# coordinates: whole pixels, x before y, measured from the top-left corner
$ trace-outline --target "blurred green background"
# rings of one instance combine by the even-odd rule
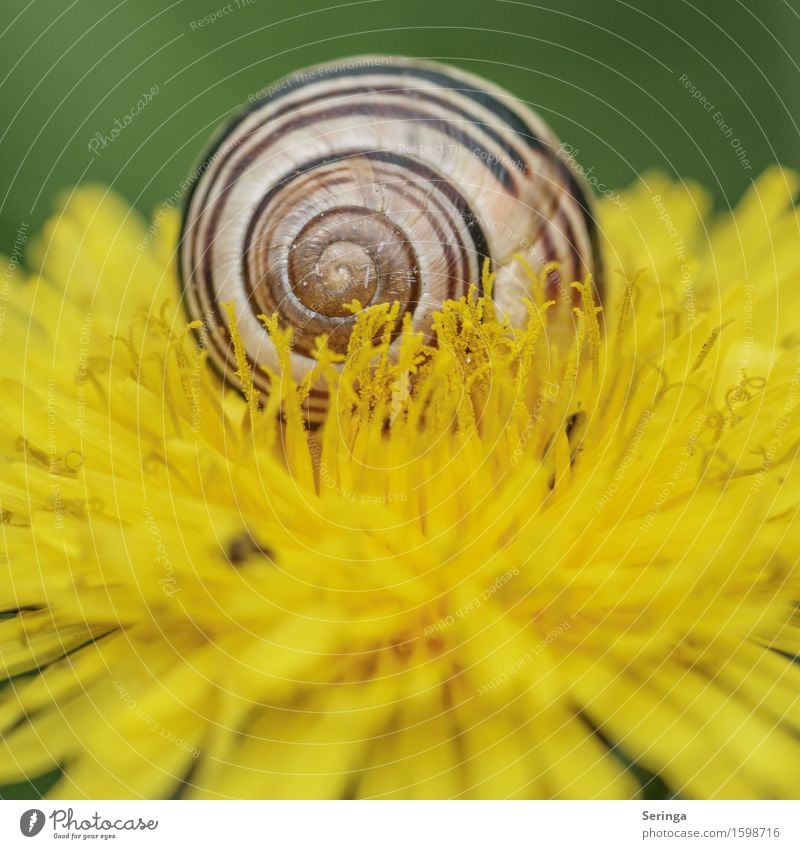
[[[712,190],[720,207],[734,203],[761,169],[776,161],[800,168],[800,67],[800,0],[771,0],[746,3],[739,0],[638,0],[548,0],[539,3],[508,0],[360,0],[349,3],[313,0],[2,0],[0,23],[0,249],[8,253],[23,225],[33,234],[61,190],[88,179],[109,182],[145,212],[178,191],[215,128],[258,91],[282,75],[314,63],[362,53],[388,52],[434,58],[457,64],[504,85],[539,110],[599,184],[614,188],[632,182],[640,172],[657,166],[675,177],[694,177]],[[29,797],[48,788],[55,773],[36,783],[0,788],[0,797]],[[647,794],[669,795],[662,783],[654,778]],[[132,117],[138,100],[150,100]]]
[[[621,2],[617,0],[546,0],[540,3],[493,0],[361,0],[347,3],[320,0],[20,0],[3,0],[0,22],[0,158],[0,249],[8,250],[23,222],[34,231],[60,190],[84,180],[108,181],[145,212],[177,191],[215,127],[257,91],[285,73],[313,63],[365,52],[391,52],[436,58],[455,63],[497,81],[534,105],[577,152],[576,159],[604,185],[621,187],[652,166],[701,180],[725,206],[736,201],[756,173],[775,160],[799,167],[800,0],[749,3],[727,0]],[[154,86],[158,92],[110,143],[91,152],[90,140],[108,135]],[[216,22],[199,25],[202,17],[224,11]]]

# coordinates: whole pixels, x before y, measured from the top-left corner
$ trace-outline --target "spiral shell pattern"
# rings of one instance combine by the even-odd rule
[[[350,306],[355,299],[363,306],[400,301],[397,331],[407,311],[415,330],[429,331],[433,314],[448,299],[459,298],[480,281],[486,259],[497,273],[493,297],[514,324],[525,320],[524,297],[530,296],[530,283],[513,256],[520,253],[535,271],[556,260],[561,267],[548,275],[545,297],[557,301],[548,315],[548,330],[558,342],[572,337],[574,292],[567,284],[593,273],[596,286],[601,282],[596,229],[586,193],[543,121],[527,105],[475,75],[433,62],[378,55],[320,66],[287,77],[267,89],[220,134],[198,169],[185,209],[180,248],[182,294],[188,315],[203,322],[203,340],[223,378],[235,383],[236,362],[222,303],[233,302],[237,325],[258,389],[269,392],[269,376],[259,365],[278,368],[277,353],[258,315],[278,315],[282,324],[293,328],[292,371],[297,380],[307,372],[317,336],[327,334],[331,348],[345,352],[355,318]],[[323,390],[315,387],[309,399],[309,419],[320,420],[329,402]]]

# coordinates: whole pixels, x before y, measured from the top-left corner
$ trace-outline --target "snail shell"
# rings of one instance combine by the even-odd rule
[[[300,71],[273,84],[219,135],[199,168],[186,205],[180,247],[181,278],[187,315],[203,321],[203,340],[223,378],[236,384],[236,362],[222,303],[233,302],[237,323],[258,390],[269,392],[269,377],[258,365],[278,368],[277,353],[258,316],[278,314],[282,323],[293,327],[292,371],[297,380],[308,371],[316,336],[328,334],[330,347],[344,352],[356,317],[346,307],[356,298],[363,306],[400,301],[399,327],[404,312],[411,312],[414,330],[429,330],[433,314],[448,299],[458,298],[479,282],[486,258],[497,273],[493,297],[512,323],[525,321],[524,297],[530,297],[530,282],[512,256],[520,252],[536,271],[552,260],[561,266],[548,275],[545,297],[557,303],[548,313],[548,332],[559,344],[572,338],[574,291],[567,285],[592,273],[598,288],[601,276],[596,227],[587,196],[547,126],[531,109],[502,89],[474,75],[442,64],[387,55],[346,60]],[[322,419],[328,400],[324,390],[313,389],[309,402],[309,420]]]

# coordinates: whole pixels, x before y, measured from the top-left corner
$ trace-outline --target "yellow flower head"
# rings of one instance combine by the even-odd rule
[[[149,228],[102,187],[77,189],[30,247],[27,268],[7,265],[0,348],[3,356],[0,647],[7,683],[0,693],[0,782],[51,776],[51,797],[615,797],[652,794],[655,786],[686,797],[791,797],[800,785],[798,528],[800,419],[800,272],[794,174],[774,169],[755,183],[736,213],[709,223],[708,200],[700,190],[652,175],[600,212],[609,278],[602,306],[584,282],[571,350],[548,345],[548,307],[531,278],[527,326],[512,329],[493,309],[489,268],[484,293],[444,306],[430,340],[405,328],[395,355],[389,356],[396,306],[361,309],[346,357],[333,353],[319,338],[315,371],[298,385],[285,367],[271,374],[269,398],[253,389],[234,326],[243,395],[220,382],[180,309],[174,259],[176,212],[164,208]],[[307,429],[303,406],[311,388],[327,384],[333,403],[322,427]],[[267,315],[264,321],[286,364],[291,335]]]

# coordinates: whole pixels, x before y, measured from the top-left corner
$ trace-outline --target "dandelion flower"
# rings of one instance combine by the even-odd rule
[[[345,358],[319,341],[314,379],[327,382],[334,402],[323,426],[309,432],[302,411],[309,385],[276,370],[270,397],[223,387],[179,309],[174,258],[176,211],[163,207],[149,228],[123,202],[101,187],[78,188],[31,243],[24,268],[9,265],[2,317],[3,403],[0,409],[2,544],[0,651],[7,683],[0,692],[0,782],[52,775],[51,798],[508,798],[630,798],[650,793],[656,783],[685,798],[792,797],[800,786],[798,576],[800,482],[795,459],[800,440],[800,274],[795,174],[775,168],[757,180],[734,214],[713,218],[703,190],[650,175],[599,209],[610,279],[602,306],[581,282],[575,344],[561,353],[547,344],[547,308],[533,279],[526,327],[509,328],[487,297],[447,303],[435,320],[436,345],[405,328],[396,359],[387,353],[395,306],[362,310]],[[289,352],[290,336],[266,318],[278,351]]]

